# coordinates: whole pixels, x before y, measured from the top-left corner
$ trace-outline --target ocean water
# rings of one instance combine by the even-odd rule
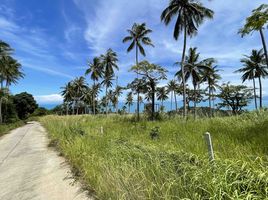
[[[165,111],[175,110],[175,103],[173,102],[171,108],[171,102],[169,101],[165,101],[163,104],[165,108]],[[60,104],[39,104],[40,107],[44,107],[48,109],[52,109],[58,105]],[[253,101],[244,109],[249,110],[254,110],[255,108],[254,101]],[[204,102],[202,102],[196,105],[199,107],[208,107],[208,101]],[[136,102],[133,102],[133,104],[130,108],[130,112],[133,113],[136,111]],[[264,98],[263,102],[263,106],[266,107],[268,107],[268,99],[266,98]],[[182,107],[183,106],[183,102],[181,100],[176,102],[178,102],[178,108]],[[119,102],[119,109],[122,109],[125,104],[124,102]],[[162,106],[161,102],[156,102],[156,107],[160,108],[161,104]],[[144,109],[144,104],[142,103],[140,107],[140,108],[141,113]],[[215,104],[219,103],[219,101],[215,101]],[[127,107],[126,111],[128,112],[128,106],[125,107]],[[110,108],[114,111],[112,107]],[[193,106],[193,104],[189,105],[192,106]],[[258,103],[259,105],[259,102]]]

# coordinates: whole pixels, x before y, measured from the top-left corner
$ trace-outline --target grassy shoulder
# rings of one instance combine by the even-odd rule
[[[4,135],[5,134],[6,134],[10,131],[14,129],[24,125],[25,123],[22,121],[18,121],[13,123],[8,124],[4,124],[0,125],[0,137]]]
[[[101,199],[181,199],[185,198],[192,199],[263,199],[268,198],[268,165],[267,160],[268,150],[267,146],[268,136],[268,112],[251,113],[240,116],[198,120],[185,122],[179,118],[167,119],[162,121],[150,122],[146,121],[136,122],[132,121],[130,117],[114,116],[107,117],[103,116],[47,116],[40,119],[41,123],[46,127],[53,142],[71,163],[88,186],[95,191],[96,195]],[[203,136],[206,131],[211,132],[216,158],[215,163],[209,163],[206,146]],[[150,136],[155,133],[159,136],[154,139]],[[157,132],[155,127],[159,127],[159,131]],[[100,132],[103,126],[103,133]]]

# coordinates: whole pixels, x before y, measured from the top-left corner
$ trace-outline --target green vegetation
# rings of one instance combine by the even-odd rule
[[[12,130],[21,126],[25,124],[24,123],[23,121],[19,121],[12,123],[8,124],[4,124],[0,125],[0,137]]]
[[[268,111],[259,112],[245,113],[239,116],[206,119],[188,120],[187,123],[180,117],[170,118],[164,116],[162,121],[147,121],[142,119],[138,123],[130,116],[111,115],[107,117],[103,115],[91,116],[87,115],[73,116],[46,116],[40,119],[42,123],[49,132],[52,144],[56,145],[63,154],[70,162],[74,168],[74,172],[81,177],[87,186],[94,191],[98,199],[220,199],[268,199],[268,151],[267,147],[268,135]],[[216,158],[211,164],[208,160],[207,149],[203,136],[206,131],[211,132]],[[103,133],[100,132],[103,126]]]

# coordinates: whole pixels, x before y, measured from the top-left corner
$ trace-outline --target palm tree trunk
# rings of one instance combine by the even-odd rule
[[[94,101],[92,102],[93,104],[93,114],[95,115],[96,114],[95,111],[95,81],[94,79],[93,88],[93,95],[92,93],[93,97],[92,100]]]
[[[196,103],[197,99],[196,96],[197,98],[196,91],[196,84],[194,84],[194,119],[196,119]]]
[[[184,66],[185,54],[186,50],[187,34],[186,26],[185,24],[184,31],[184,42],[182,55],[181,64],[182,77],[183,91],[183,115],[185,119],[187,116],[186,100],[186,88],[185,79]]]
[[[258,109],[257,104],[257,100],[256,91],[255,78],[251,79],[253,80],[253,85],[254,93],[255,107],[256,111]]]
[[[108,115],[108,104],[107,91],[108,87],[107,89],[107,84],[106,86],[105,97],[106,111],[106,115]]]
[[[138,85],[137,92],[137,118],[139,122],[140,116],[140,101],[139,103],[140,99],[139,97],[140,95],[139,91],[139,87]],[[138,47],[136,43],[136,65],[138,68]],[[138,77],[138,72],[137,74],[137,79]]]
[[[173,104],[173,90],[171,93],[171,110],[172,112]]]
[[[260,32],[262,42],[265,55],[266,63],[268,68],[268,55],[267,48],[264,35],[262,27],[259,32]]]
[[[210,112],[210,117],[212,117],[212,111],[211,98],[211,88],[209,84],[209,111],[210,109],[209,114]]]
[[[176,92],[174,90],[174,95],[175,105],[176,113],[178,109],[177,107],[177,103]]]
[[[262,85],[261,78],[259,75],[258,79],[259,77],[259,83],[260,97],[260,109],[262,109]]]
[[[151,107],[152,111],[152,114],[151,119],[154,120],[155,114],[155,87],[154,83],[151,83],[152,91],[152,109]]]

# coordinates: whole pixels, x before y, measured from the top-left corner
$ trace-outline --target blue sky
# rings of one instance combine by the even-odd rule
[[[146,22],[147,26],[154,31],[151,35],[155,48],[146,48],[147,55],[146,60],[166,67],[169,71],[169,79],[173,78],[174,72],[178,69],[172,65],[181,58],[182,40],[175,41],[172,36],[173,24],[167,27],[160,22],[160,14],[167,4],[169,0],[137,0],[133,1],[123,0],[46,0],[42,1],[32,0],[1,0],[0,11],[0,38],[10,44],[16,51],[14,56],[21,62],[26,77],[10,89],[13,94],[25,91],[32,93],[40,104],[53,104],[61,102],[60,87],[77,76],[84,75],[87,61],[111,48],[118,53],[120,69],[118,73],[120,85],[125,85],[136,76],[127,71],[134,62],[134,52],[126,53],[127,44],[122,44],[122,38],[127,35],[126,29],[130,28],[134,22]],[[252,35],[242,39],[237,33],[238,29],[242,26],[246,18],[252,10],[267,0],[241,0],[237,1],[231,0],[217,0],[209,1],[203,0],[204,4],[215,11],[214,20],[206,21],[200,28],[197,36],[188,41],[188,47],[197,46],[202,58],[212,57],[216,58],[222,71],[223,82],[230,81],[235,84],[241,84],[240,75],[232,73],[241,66],[239,61],[243,54],[249,54],[252,48],[261,48],[261,42],[257,32]],[[264,80],[264,95],[268,95],[268,81]],[[265,34],[268,40],[267,30]],[[250,85],[252,83],[244,83]]]

